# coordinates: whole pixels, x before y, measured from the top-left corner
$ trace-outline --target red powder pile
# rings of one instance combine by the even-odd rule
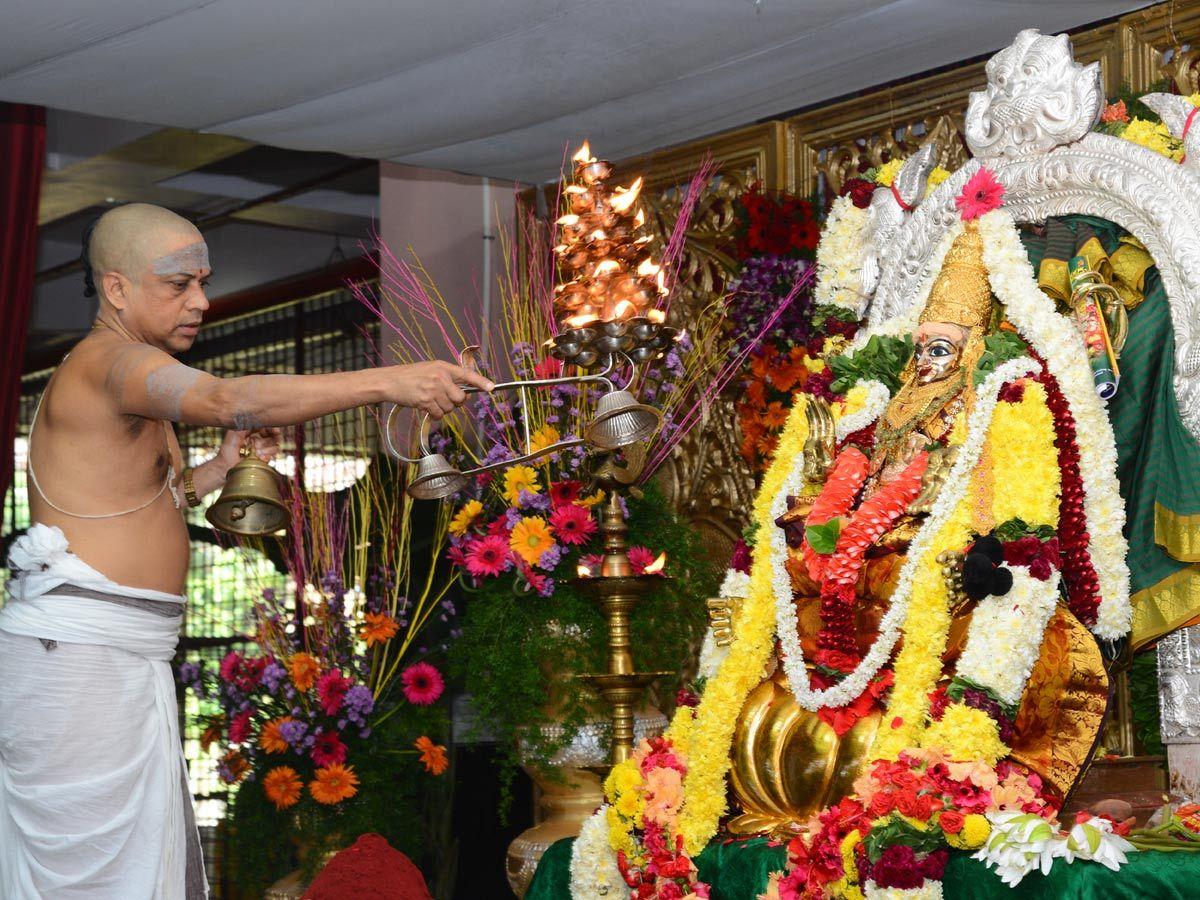
[[[350,847],[336,854],[318,875],[303,896],[303,900],[432,900],[420,871],[405,855],[391,847],[383,837],[377,834],[364,834]]]

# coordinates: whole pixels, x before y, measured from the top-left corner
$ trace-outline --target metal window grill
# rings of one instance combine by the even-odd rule
[[[344,288],[203,327],[190,351],[180,361],[220,377],[271,374],[311,374],[362,368],[377,361],[379,321]],[[295,586],[266,556],[230,546],[208,527],[201,507],[187,512],[191,541],[191,564],[187,586],[188,604],[177,661],[201,661],[213,671],[228,651],[247,647],[250,642],[253,600],[267,587],[294,597]],[[377,444],[373,418],[349,411],[284,430],[283,449],[274,464],[286,477],[299,476],[308,490],[341,490],[363,475]],[[223,874],[223,820],[234,791],[217,777],[215,748],[202,752],[200,717],[218,711],[216,702],[198,700],[190,694],[180,696],[181,728],[210,880],[216,897],[237,896]],[[4,503],[1,533],[11,536],[30,525],[25,468],[28,431],[38,399],[53,370],[27,374],[22,380],[18,434],[14,449],[16,472]],[[213,455],[222,437],[220,429],[181,424],[177,430],[184,457],[192,465]],[[0,568],[0,588],[9,574]]]

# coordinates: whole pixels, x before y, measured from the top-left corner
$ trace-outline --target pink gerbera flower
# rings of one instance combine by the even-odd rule
[[[466,568],[473,577],[496,576],[507,570],[511,563],[511,553],[508,540],[500,535],[489,535],[474,540],[469,544],[466,554]]]
[[[322,767],[332,765],[339,765],[344,763],[347,757],[347,748],[341,740],[337,732],[327,732],[318,736],[311,752],[311,757],[316,765]]]
[[[549,522],[559,540],[566,544],[573,545],[581,545],[586,543],[597,530],[597,525],[587,509],[573,504],[558,506],[550,515]]]
[[[974,220],[988,212],[1001,206],[1005,188],[988,168],[981,168],[968,180],[961,194],[956,198],[955,203],[964,221]]]
[[[250,721],[256,709],[252,707],[240,713],[231,720],[229,728],[229,743],[238,744],[245,742],[250,737]]]
[[[552,482],[549,489],[549,494],[553,506],[559,506],[572,503],[578,499],[581,494],[583,485],[581,481],[568,479]]]
[[[328,715],[336,715],[342,705],[345,696],[352,683],[337,670],[331,670],[323,675],[317,680],[316,689],[321,706]]]
[[[412,704],[426,706],[431,705],[439,699],[444,690],[444,681],[439,671],[432,665],[426,662],[419,662],[404,670],[401,676],[404,696]]]
[[[635,546],[628,549],[627,554],[631,566],[635,575],[639,575],[644,574],[646,567],[655,561],[655,554],[647,548],[643,546]]]

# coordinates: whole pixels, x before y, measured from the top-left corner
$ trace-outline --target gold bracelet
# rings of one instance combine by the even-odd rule
[[[182,481],[185,497],[189,507],[197,507],[201,505],[201,501],[196,494],[193,478],[193,467],[188,467],[183,470]]]

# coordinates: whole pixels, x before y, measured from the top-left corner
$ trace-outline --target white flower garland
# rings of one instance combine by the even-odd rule
[[[1126,560],[1128,549],[1123,533],[1125,511],[1116,476],[1117,458],[1114,435],[1102,401],[1095,392],[1083,342],[1072,323],[1056,311],[1053,303],[1040,289],[1010,213],[997,209],[978,219],[984,250],[984,260],[993,292],[1006,308],[1007,318],[1046,362],[1074,416],[1091,561],[1098,578],[1101,597],[1096,622],[1090,629],[1101,638],[1114,640],[1128,634],[1131,625],[1130,576]]]
[[[630,892],[619,871],[615,852],[611,849],[609,841],[606,803],[585,822],[573,847],[570,869],[570,887],[572,900],[594,900],[598,898],[611,898],[615,900],[628,900]]]
[[[816,305],[830,305],[850,310],[858,319],[863,314],[866,299],[862,293],[862,265],[866,247],[863,236],[867,233],[868,211],[855,206],[849,196],[841,196],[833,202],[817,248],[817,283],[814,289],[814,301]]]
[[[876,380],[861,380],[855,386],[864,388],[866,392],[864,404],[861,408],[838,419],[835,426],[835,435],[838,442],[873,423],[884,413],[891,398],[890,390],[881,382]]]
[[[1005,383],[1036,372],[1038,368],[1030,358],[1009,360],[995,369],[977,390],[977,402],[970,416],[967,436],[926,521],[913,540],[886,613],[880,624],[878,637],[856,669],[840,682],[824,690],[812,690],[799,638],[790,577],[786,569],[787,549],[783,529],[774,528],[764,537],[775,597],[777,635],[783,651],[783,665],[791,690],[800,706],[814,712],[823,707],[843,707],[861,695],[891,656],[905,619],[917,567],[936,535],[946,523],[966,493],[971,475],[978,461],[995,408],[999,392]],[[787,496],[798,494],[804,485],[802,456],[798,456],[771,505],[770,517],[773,521],[787,510]]]
[[[908,888],[878,887],[873,880],[868,880],[864,886],[864,895],[867,900],[943,900],[942,881],[926,878],[924,884],[919,888]]]
[[[1055,571],[1045,582],[1034,578],[1026,566],[1011,566],[1014,586],[1004,596],[989,596],[975,605],[965,647],[956,666],[956,674],[993,691],[1004,704],[1014,706],[1019,702],[1028,679],[1039,658],[1045,630],[1056,608],[1061,572]]]
[[[718,646],[711,625],[706,630],[702,645],[698,666],[698,676],[707,679],[714,677],[729,651],[729,646]],[[744,599],[749,593],[750,575],[731,568],[726,571],[726,575],[718,593],[719,598],[734,599]]]

